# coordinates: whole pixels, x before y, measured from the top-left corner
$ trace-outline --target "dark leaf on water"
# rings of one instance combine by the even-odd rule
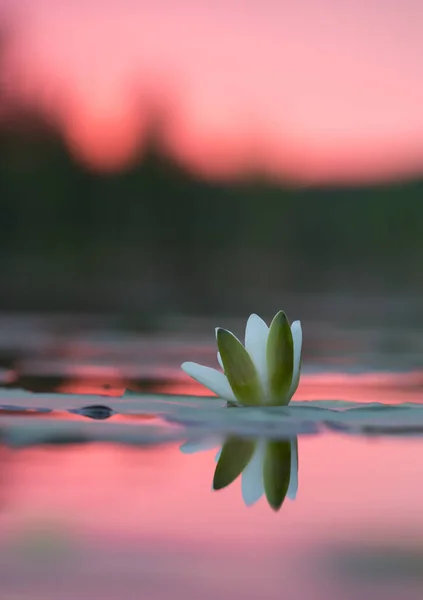
[[[98,420],[104,420],[109,418],[116,413],[114,410],[107,406],[101,405],[93,405],[75,409],[69,410],[70,413],[81,415],[91,419]]]
[[[52,409],[47,408],[35,407],[31,407],[29,408],[24,406],[14,405],[0,405],[0,411],[7,412],[22,412],[35,413],[33,412],[40,413],[48,413],[52,412]]]

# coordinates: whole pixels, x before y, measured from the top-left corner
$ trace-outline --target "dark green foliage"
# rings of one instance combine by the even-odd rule
[[[76,161],[57,132],[36,114],[20,115],[19,129],[9,124],[0,131],[0,266],[2,277],[1,308],[123,309],[138,306],[142,309],[160,312],[171,310],[190,312],[257,310],[251,298],[270,296],[279,297],[288,291],[363,293],[398,291],[420,293],[422,288],[423,236],[420,231],[423,221],[422,182],[359,188],[295,189],[252,178],[248,182],[226,185],[199,179],[159,152],[157,139],[151,139],[147,152],[137,165],[119,173],[91,172]]]

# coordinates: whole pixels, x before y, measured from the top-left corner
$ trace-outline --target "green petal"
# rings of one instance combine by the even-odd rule
[[[265,457],[263,467],[263,480],[265,493],[269,504],[274,510],[279,510],[283,503],[289,486],[291,465],[291,446],[289,441],[272,441],[267,444]]]
[[[269,403],[275,405],[287,404],[290,399],[288,395],[291,386],[293,374],[293,341],[291,329],[287,318],[284,312],[280,311],[274,318],[270,326],[266,352],[269,386]]]
[[[217,343],[226,376],[234,394],[239,402],[246,405],[258,405],[263,403],[263,393],[259,377],[255,367],[247,351],[237,338],[230,332],[224,329],[218,328],[216,331]]]
[[[241,474],[252,458],[255,448],[255,442],[244,438],[234,436],[227,439],[223,446],[215,471],[213,481],[213,489],[216,490],[222,489],[230,484]]]

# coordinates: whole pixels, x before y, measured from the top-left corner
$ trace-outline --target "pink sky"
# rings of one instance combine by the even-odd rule
[[[253,1],[145,0],[87,0],[82,4],[67,0],[0,0],[0,5],[9,10],[17,37],[9,59],[20,75],[14,79],[22,91],[57,113],[67,138],[79,157],[97,165],[117,165],[126,161],[138,146],[147,113],[156,102],[169,116],[165,143],[168,148],[188,165],[207,174],[226,176],[255,165],[278,177],[307,181],[375,179],[423,172],[423,39],[421,32],[423,4],[417,0],[345,0]]]

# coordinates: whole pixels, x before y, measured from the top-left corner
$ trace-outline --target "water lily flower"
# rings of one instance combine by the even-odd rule
[[[216,337],[218,349],[217,358],[222,371],[191,362],[182,363],[181,367],[187,374],[230,403],[238,405],[260,405],[277,406],[288,404],[298,387],[301,367],[302,332],[300,321],[296,321],[290,326],[284,311],[279,311],[273,319],[270,328],[257,314],[252,314],[247,321],[244,347],[234,334],[225,329],[216,328]]]
[[[215,471],[213,481],[213,490],[219,490],[227,487],[241,475],[241,487],[243,500],[246,506],[251,506],[255,504],[265,495],[270,506],[275,510],[279,510],[286,498],[295,501],[298,489],[298,444],[296,436],[288,440],[274,441],[261,439],[253,440],[236,436],[232,436],[226,439],[216,456],[217,465]],[[182,445],[180,449],[183,453],[188,454],[209,450],[217,446],[219,440],[211,439],[198,442],[188,442]]]

